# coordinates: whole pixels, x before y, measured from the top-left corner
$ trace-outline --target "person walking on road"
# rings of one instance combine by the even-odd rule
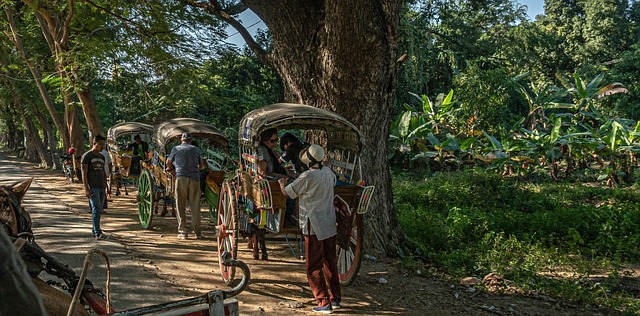
[[[86,195],[89,199],[92,215],[92,228],[93,236],[99,240],[107,238],[103,233],[100,227],[100,221],[106,195],[107,184],[105,170],[105,158],[101,153],[104,147],[105,139],[102,135],[96,135],[93,139],[92,148],[82,155],[81,161],[82,169],[82,179]]]
[[[282,193],[291,198],[299,198],[299,222],[305,241],[306,272],[309,285],[318,305],[311,310],[315,312],[330,314],[336,309],[340,309],[341,294],[336,257],[336,237],[337,233],[335,209],[333,204],[334,196],[334,186],[336,182],[336,176],[330,168],[323,166],[322,162],[325,157],[324,149],[320,146],[314,144],[302,150],[299,156],[302,162],[310,168],[298,176],[291,184],[287,185],[287,179],[278,179]]]
[[[181,135],[181,144],[172,148],[171,152],[166,161],[166,171],[169,172],[175,169],[175,190],[174,195],[178,212],[177,216],[178,224],[179,239],[188,239],[188,232],[186,222],[186,206],[188,202],[191,212],[191,220],[196,239],[201,239],[205,237],[201,234],[200,213],[200,197],[201,193],[200,186],[200,168],[204,165],[200,149],[192,144],[193,139],[191,133],[186,132]]]

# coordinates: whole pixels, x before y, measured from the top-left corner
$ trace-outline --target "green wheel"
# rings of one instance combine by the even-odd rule
[[[221,195],[219,202],[216,231],[219,265],[223,281],[228,285],[233,282],[235,275],[235,266],[224,266],[222,263],[223,254],[228,253],[231,255],[231,259],[237,259],[237,222],[235,213],[236,205],[236,200],[235,191],[230,183],[224,182],[220,191]]]
[[[336,255],[340,284],[346,286],[350,285],[355,279],[359,271],[361,263],[363,243],[363,230],[362,215],[354,213],[350,216],[354,216],[351,225],[351,229],[345,239],[346,242],[341,245],[337,242],[336,249]]]
[[[149,171],[145,169],[141,173],[138,180],[138,194],[137,198],[138,202],[138,213],[140,221],[142,227],[146,229],[150,229],[153,216],[155,191],[155,187],[153,179]]]

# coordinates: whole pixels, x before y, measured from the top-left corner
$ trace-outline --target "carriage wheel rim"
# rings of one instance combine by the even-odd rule
[[[153,214],[153,189],[152,180],[147,170],[144,170],[141,174],[139,178],[138,189],[138,211],[140,222],[144,229],[148,229],[150,226]]]
[[[336,246],[336,260],[341,284],[346,285],[352,283],[360,267],[362,253],[363,231],[361,215],[357,214],[354,218],[353,228],[350,232],[350,236],[348,245],[348,249],[344,249],[337,245]]]
[[[228,252],[232,255],[232,259],[237,259],[236,235],[235,222],[235,215],[233,201],[233,192],[231,187],[226,182],[223,187],[219,201],[218,216],[218,227],[224,228],[224,232],[219,232],[219,237],[217,237],[218,257],[221,275],[225,283],[228,284],[233,281],[235,274],[235,266],[224,266],[222,263],[222,255],[224,252]]]

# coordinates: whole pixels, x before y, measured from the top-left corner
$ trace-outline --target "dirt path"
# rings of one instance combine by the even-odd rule
[[[61,173],[39,169],[35,165],[19,161],[5,152],[0,154],[0,167],[19,170],[19,177],[35,177],[35,187],[28,194],[25,202],[34,216],[36,236],[41,243],[56,236],[65,238],[64,245],[53,243],[44,248],[57,256],[77,247],[98,246],[117,253],[114,258],[122,262],[115,263],[113,281],[114,307],[122,309],[169,301],[196,295],[215,289],[229,289],[220,278],[213,230],[206,211],[202,213],[205,240],[178,240],[176,232],[176,220],[172,217],[154,217],[151,230],[143,230],[139,224],[135,199],[135,189],[130,187],[129,195],[112,196],[107,214],[102,217],[102,229],[113,238],[108,241],[95,242],[91,237],[91,223],[87,200],[82,195],[81,185],[67,183]],[[404,269],[399,262],[392,260],[378,260],[374,262],[364,261],[357,280],[350,286],[343,288],[343,308],[334,314],[371,315],[615,315],[619,313],[591,309],[544,297],[509,296],[489,294],[424,273]],[[252,275],[250,285],[237,297],[242,315],[312,315],[310,309],[315,305],[304,274],[304,261],[297,259],[283,240],[269,240],[270,261],[253,260],[242,238],[239,242],[239,258],[250,266]],[[51,234],[44,219],[54,207],[63,208],[61,219],[70,223],[59,223],[55,234]],[[87,251],[76,251],[69,256],[80,262]],[[0,180],[6,181],[16,176],[1,169]],[[95,269],[90,272],[90,278],[98,279],[102,271]]]

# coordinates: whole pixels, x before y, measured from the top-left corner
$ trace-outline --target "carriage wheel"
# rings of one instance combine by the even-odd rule
[[[138,212],[140,220],[142,227],[146,229],[150,229],[153,216],[154,203],[155,193],[155,186],[152,178],[148,170],[143,170],[138,180]]]
[[[363,229],[362,216],[356,213],[353,223],[346,249],[336,245],[336,249],[337,253],[336,256],[340,282],[344,286],[350,285],[355,279],[361,266],[363,235]]]
[[[231,259],[237,259],[237,233],[235,207],[235,191],[229,183],[225,182],[222,186],[220,194],[216,229],[218,256],[220,269],[223,280],[227,285],[233,281],[235,276],[235,266],[224,266],[222,263],[222,257],[225,252],[231,254]]]

